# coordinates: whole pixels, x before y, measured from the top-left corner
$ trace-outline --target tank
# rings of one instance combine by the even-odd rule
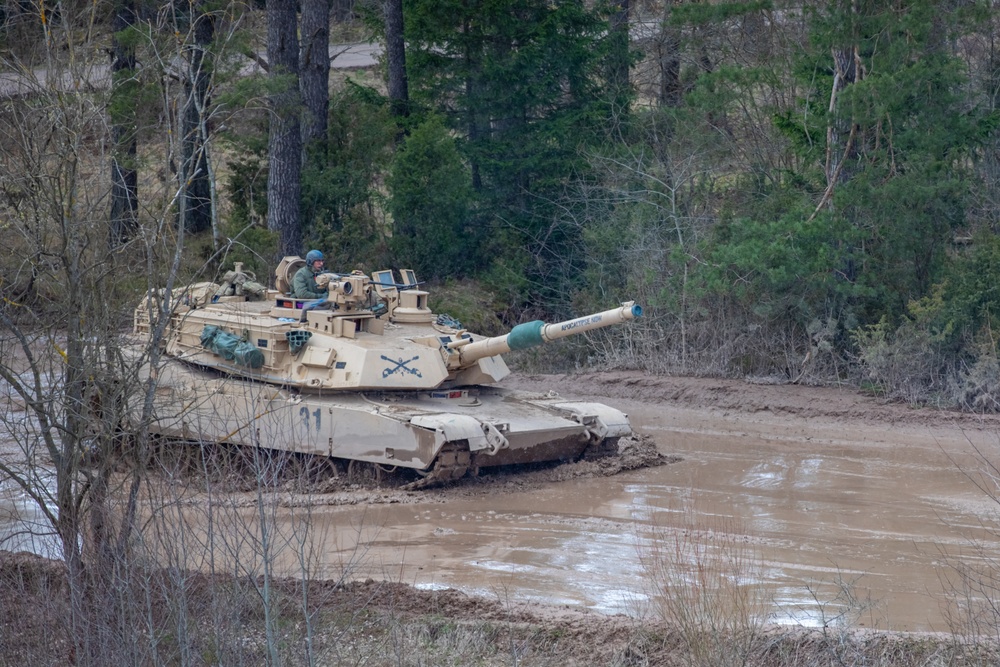
[[[285,257],[276,269],[273,289],[264,287],[238,264],[220,283],[197,283],[144,300],[134,312],[134,333],[149,335],[151,314],[165,304],[171,313],[164,342],[165,363],[157,369],[152,433],[172,438],[255,447],[345,460],[347,471],[411,469],[411,489],[436,484],[495,466],[576,459],[588,453],[614,451],[618,439],[632,433],[626,414],[601,403],[569,401],[555,395],[514,391],[495,386],[510,372],[501,355],[635,319],[643,310],[632,301],[609,310],[553,324],[536,321],[518,325],[505,335],[488,338],[465,330],[458,322],[430,311],[427,292],[411,270],[402,270],[399,281],[392,270],[319,274],[317,282],[326,292],[322,299],[297,299],[289,293],[294,273],[306,263],[300,257]]]

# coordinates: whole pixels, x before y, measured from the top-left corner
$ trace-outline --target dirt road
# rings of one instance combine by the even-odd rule
[[[0,72],[0,99],[33,94],[52,86],[60,90],[74,90],[82,88],[90,90],[98,90],[106,88],[110,83],[110,66],[103,60],[84,67],[78,72],[72,74],[64,73],[55,81],[50,81],[47,71],[41,68],[26,72]],[[375,65],[383,50],[380,44],[362,42],[361,43],[333,44],[329,47],[331,69],[339,70],[365,69]],[[241,72],[244,77],[253,74],[265,74],[259,63],[248,59]]]

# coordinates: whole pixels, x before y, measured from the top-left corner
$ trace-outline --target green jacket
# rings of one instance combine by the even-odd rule
[[[312,268],[307,265],[298,270],[293,278],[292,291],[292,296],[296,298],[305,299],[316,299],[325,297],[327,292],[319,288],[316,282]]]

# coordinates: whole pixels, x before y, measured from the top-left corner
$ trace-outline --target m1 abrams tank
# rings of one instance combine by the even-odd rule
[[[486,337],[467,332],[451,319],[431,313],[427,295],[411,270],[403,270],[400,283],[391,271],[320,274],[316,281],[328,291],[322,300],[297,299],[289,295],[293,274],[305,264],[299,257],[287,257],[278,265],[274,289],[266,289],[238,265],[224,277],[223,284],[200,283],[174,290],[164,350],[168,362],[156,370],[155,418],[150,431],[169,438],[233,444],[344,460],[349,473],[367,464],[377,470],[411,469],[414,489],[473,474],[489,466],[576,459],[589,450],[607,451],[631,430],[626,414],[603,404],[568,401],[555,395],[518,392],[492,386],[510,373],[500,354],[637,318],[643,310],[631,301],[610,310],[554,324],[537,321],[519,325],[504,336]],[[134,332],[145,336],[161,295],[138,305],[134,317]]]

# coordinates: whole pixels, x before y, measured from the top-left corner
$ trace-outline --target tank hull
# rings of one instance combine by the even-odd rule
[[[184,440],[230,444],[409,468],[423,474],[446,467],[445,480],[485,467],[577,459],[588,448],[632,433],[625,414],[604,404],[571,402],[552,394],[528,393],[488,386],[475,386],[426,391],[336,392],[305,392],[234,376],[170,359],[158,370],[153,422],[148,426],[153,434]]]

